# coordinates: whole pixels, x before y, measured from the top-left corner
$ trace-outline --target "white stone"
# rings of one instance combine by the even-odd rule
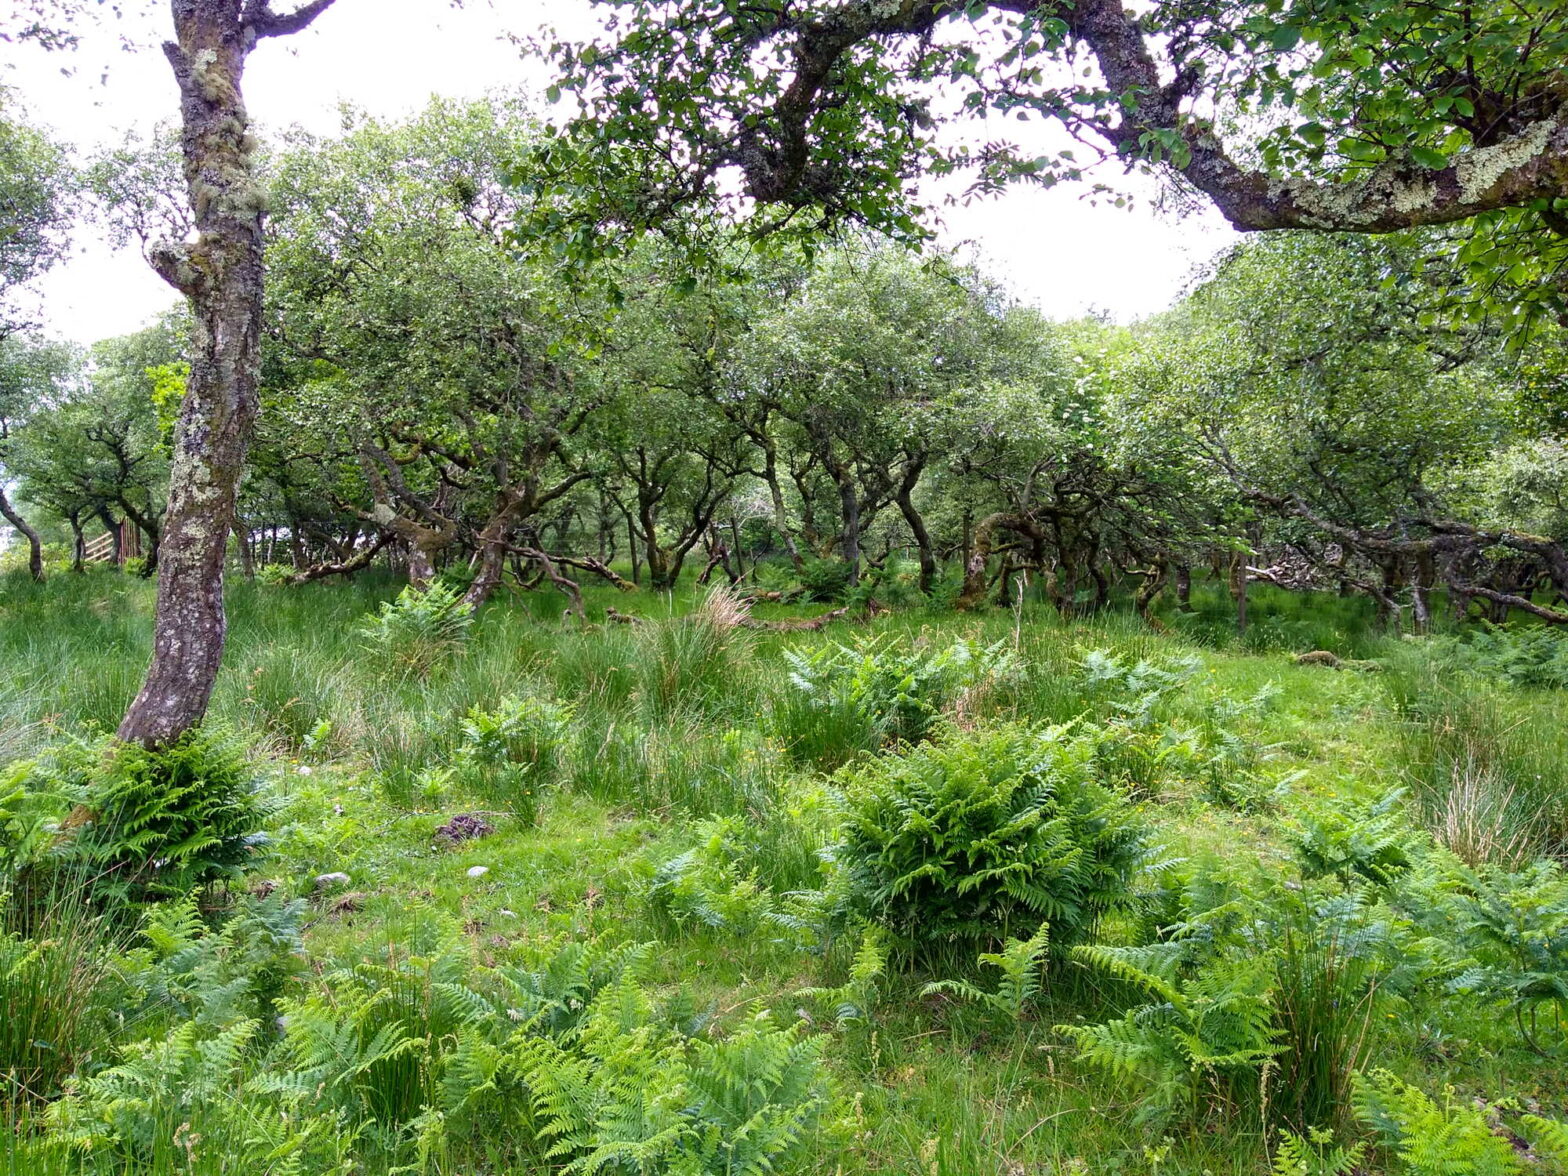
[[[467,876],[472,879],[477,879],[486,875],[489,871],[489,867],[480,865],[476,865],[468,869]]]

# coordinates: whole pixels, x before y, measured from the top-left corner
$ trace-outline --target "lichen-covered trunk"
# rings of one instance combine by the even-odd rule
[[[45,578],[41,539],[38,533],[15,509],[5,494],[3,486],[0,486],[0,516],[23,536],[29,547],[28,567],[30,575],[35,581],[42,582]]]
[[[185,175],[199,235],[195,244],[160,245],[151,257],[158,272],[189,298],[192,307],[191,370],[175,436],[166,521],[158,551],[158,587],[153,659],[144,683],[118,730],[119,739],[152,747],[167,746],[204,717],[225,643],[224,564],[237,493],[256,410],[263,273],[262,207],[240,86],[245,58],[253,42],[234,0],[173,0],[178,42],[164,45],[180,88]]]

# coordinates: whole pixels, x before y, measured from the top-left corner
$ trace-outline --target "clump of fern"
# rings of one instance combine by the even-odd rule
[[[377,612],[363,619],[356,630],[375,660],[378,673],[391,668],[409,676],[424,677],[465,645],[473,620],[473,609],[464,601],[460,589],[437,580],[422,590],[410,586],[403,589],[394,602],[382,602]]]
[[[1127,798],[1095,779],[1092,746],[1065,728],[1011,726],[974,734],[952,734],[943,740],[860,764],[841,773],[845,810],[841,840],[832,853],[850,908],[891,930],[914,952],[932,952],[950,945],[998,942],[1013,930],[1051,923],[1055,943],[1064,948],[1088,939],[1105,913],[1129,901],[1131,880],[1145,858],[1144,830]]]
[[[0,831],[0,861],[18,898],[57,889],[61,879],[75,879],[101,911],[173,897],[240,876],[267,840],[261,828],[270,813],[246,747],[236,735],[216,724],[190,731],[165,749],[151,750],[110,740],[72,741],[11,769],[5,783],[11,817]]]
[[[889,744],[916,744],[932,735],[943,710],[957,706],[968,692],[1017,675],[1017,658],[1002,641],[986,647],[961,639],[943,649],[905,648],[886,638],[870,638],[847,643],[832,642],[808,651],[786,650],[787,689],[774,706],[774,728],[794,757],[827,768],[837,767],[858,753],[875,751]]]
[[[463,720],[456,759],[458,780],[486,802],[496,805],[528,824],[536,819],[542,792],[557,783],[562,773],[563,748],[571,727],[572,706],[537,697],[506,695],[492,711],[474,707]]]
[[[1446,1176],[1451,1173],[1474,1173],[1478,1176],[1517,1176],[1542,1170],[1537,1155],[1558,1166],[1568,1159],[1568,1124],[1528,1113],[1507,1126],[1499,1121],[1497,1109],[1482,1103],[1456,1101],[1450,1089],[1441,1103],[1386,1070],[1356,1075],[1352,1099],[1357,1118],[1373,1131],[1380,1145],[1399,1159],[1400,1170],[1414,1176]],[[1533,1145],[1528,1149],[1515,1148],[1514,1137]]]
[[[1098,1024],[1056,1026],[1078,1049],[1081,1062],[1142,1083],[1146,1096],[1137,1118],[1143,1121],[1193,1119],[1205,1112],[1227,1113],[1256,1104],[1263,1086],[1262,1067],[1280,1053],[1270,993],[1273,976],[1269,960],[1255,955],[1215,958],[1193,972],[1182,969],[1180,944],[1169,943],[1138,947],[1080,946],[1072,950],[1074,958],[1142,991],[1147,1000],[1121,1017]]]
[[[774,1171],[804,1144],[829,1096],[818,1039],[806,1037],[800,1023],[780,1028],[767,1011],[756,1012],[734,1032],[718,1039],[688,1039],[660,1023],[649,996],[628,979],[599,994],[576,1029],[561,1038],[524,1037],[515,1047],[549,1159],[566,1162],[565,1173],[680,1171],[695,1176],[728,1176],[732,1173]]]

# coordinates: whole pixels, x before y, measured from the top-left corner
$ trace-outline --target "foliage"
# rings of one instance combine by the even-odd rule
[[[805,1038],[800,1025],[779,1029],[765,1011],[754,1014],[738,1031],[720,1040],[685,1040],[655,1022],[650,1000],[624,980],[592,1001],[579,1026],[561,1041],[536,1037],[519,1043],[523,1071],[551,1158],[569,1160],[566,1172],[664,1172],[703,1176],[738,1172],[767,1173],[800,1146],[826,1101],[827,1089],[816,1040]]]
[[[1539,1050],[1537,1019],[1540,1009],[1548,1009],[1563,1038],[1568,1042],[1568,876],[1556,862],[1543,861],[1515,874],[1492,867],[1457,869],[1457,891],[1450,903],[1454,924],[1450,933],[1467,949],[1470,958],[1452,982],[1454,988],[1507,1004],[1513,1010],[1520,1033],[1533,1048]]]
[[[1412,1176],[1437,1176],[1441,1173],[1465,1172],[1480,1176],[1500,1176],[1529,1171],[1508,1139],[1495,1131],[1484,1110],[1455,1100],[1451,1089],[1442,1104],[1385,1070],[1356,1076],[1353,1093],[1354,1112],[1400,1159]]]
[[[238,877],[267,841],[262,829],[268,812],[246,747],[236,734],[214,725],[190,733],[157,752],[108,740],[78,743],[13,766],[9,778],[16,807],[9,822],[7,854],[26,891],[36,890],[50,879],[73,878],[85,887],[95,904],[137,903],[169,897]]]
[[[1257,956],[1214,960],[1191,975],[1179,972],[1180,953],[1168,945],[1117,947],[1084,945],[1072,950],[1075,958],[1135,987],[1149,999],[1120,1018],[1097,1024],[1056,1026],[1077,1046],[1082,1062],[1123,1077],[1140,1079],[1148,1092],[1139,1120],[1162,1121],[1170,1117],[1191,1118],[1208,1109],[1227,1111],[1253,1104],[1263,1090],[1263,1067],[1280,1053],[1269,990],[1273,978],[1269,960]]]
[[[1374,801],[1363,801],[1316,809],[1303,815],[1290,839],[1306,878],[1336,876],[1346,881],[1358,877],[1376,884],[1389,884],[1411,866],[1416,840],[1401,810],[1402,791],[1396,789]]]
[[[377,612],[362,622],[360,632],[371,654],[405,674],[422,678],[464,646],[473,620],[471,608],[456,588],[438,581],[422,591],[411,586],[402,590],[395,601],[383,603]]]
[[[1436,637],[1427,646],[1427,655],[1445,668],[1467,672],[1486,679],[1502,679],[1517,686],[1556,689],[1568,688],[1568,641],[1560,630],[1545,627],[1509,628],[1486,626],[1465,631],[1463,635]]]
[[[1348,1176],[1356,1170],[1366,1150],[1365,1144],[1359,1141],[1349,1147],[1334,1144],[1333,1132],[1313,1127],[1304,1136],[1287,1130],[1282,1132],[1272,1171],[1272,1176]]]
[[[760,856],[774,847],[761,845],[752,824],[735,817],[715,817],[697,823],[692,830],[697,839],[694,847],[663,862],[654,872],[646,891],[646,901],[657,916],[678,931],[701,931],[739,937],[766,936],[789,943],[808,943],[821,921],[821,894],[814,892],[776,892],[759,876]]]
[[[915,744],[931,735],[942,710],[958,705],[967,692],[1008,679],[1019,671],[1016,657],[1000,642],[984,647],[962,639],[943,649],[900,648],[889,640],[870,638],[849,643],[827,643],[808,653],[786,650],[788,692],[775,706],[775,725],[793,756],[826,767],[836,766],[860,751],[874,751],[888,744]]]
[[[542,791],[558,782],[563,770],[563,752],[573,715],[571,706],[532,696],[506,695],[492,712],[475,708],[464,718],[456,758],[462,782],[490,803],[497,803],[524,822],[535,821]]]
[[[981,953],[978,958],[979,965],[996,968],[1000,973],[996,991],[990,992],[964,980],[944,980],[927,985],[922,992],[923,996],[944,993],[984,1006],[1016,1023],[1025,1017],[1042,984],[1042,974],[1049,945],[1049,924],[1044,924],[1026,940],[1008,939],[1000,952]]]
[[[1091,937],[1102,915],[1128,901],[1130,882],[1144,856],[1142,828],[1126,798],[1095,780],[1091,744],[1066,729],[1014,726],[972,735],[951,735],[936,743],[868,761],[840,773],[846,801],[843,834],[833,855],[854,909],[891,930],[916,951],[929,951],[954,942],[998,942],[1012,932],[1048,920],[1056,946],[1067,947]]]

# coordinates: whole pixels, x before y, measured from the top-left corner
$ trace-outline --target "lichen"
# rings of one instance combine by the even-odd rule
[[[1456,171],[1462,200],[1467,203],[1475,203],[1485,196],[1505,174],[1521,167],[1545,152],[1553,136],[1562,127],[1560,120],[1550,119],[1534,124],[1524,133],[1494,145],[1472,149],[1456,160]]]

